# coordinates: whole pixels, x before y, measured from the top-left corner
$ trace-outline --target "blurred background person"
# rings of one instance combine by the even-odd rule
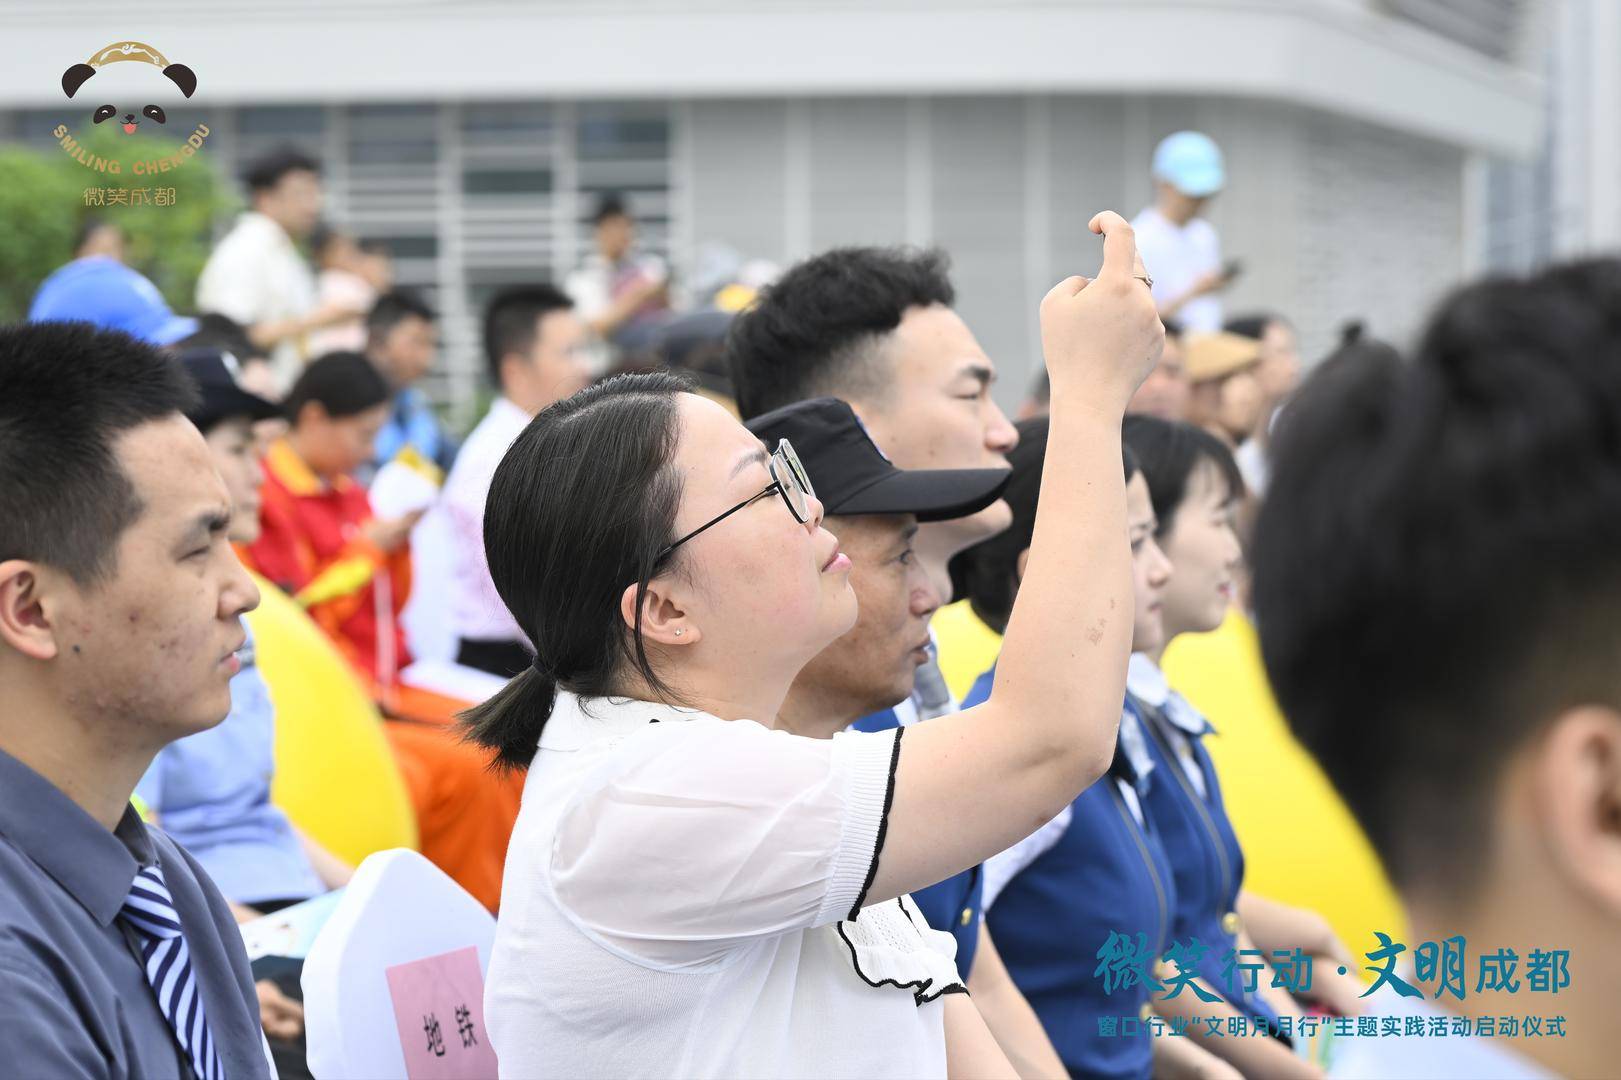
[[[1226,169],[1221,150],[1210,137],[1198,131],[1182,131],[1166,136],[1155,148],[1151,169],[1155,193],[1154,202],[1133,219],[1143,263],[1153,281],[1152,289],[1163,319],[1174,318],[1189,332],[1210,332],[1222,329],[1222,306],[1217,293],[1229,286],[1238,273],[1238,263],[1222,263],[1220,240],[1215,228],[1201,213],[1226,184]]]
[[[623,354],[637,354],[651,349],[671,316],[669,271],[662,259],[636,250],[636,223],[621,195],[602,195],[592,215],[594,249],[567,278],[564,287],[593,336],[591,357],[598,372]]]
[[[1158,363],[1128,404],[1128,414],[1144,414],[1170,421],[1180,421],[1188,418],[1191,387],[1188,376],[1184,348],[1184,337],[1181,325],[1172,319],[1165,319],[1165,347]]]
[[[1256,340],[1260,347],[1260,360],[1254,371],[1262,400],[1260,417],[1252,435],[1236,448],[1235,457],[1250,491],[1257,495],[1264,494],[1268,473],[1268,452],[1272,429],[1280,410],[1299,384],[1302,370],[1297,333],[1291,323],[1277,313],[1259,313],[1235,317],[1228,321],[1225,331]]]
[[[371,458],[377,434],[387,419],[390,390],[380,373],[359,353],[333,353],[308,365],[283,404],[291,427],[266,456],[260,537],[246,548],[252,567],[290,594],[312,615],[378,693],[393,684],[399,670],[409,662],[409,651],[397,617],[409,587],[408,533],[420,514],[384,520],[374,518],[366,492],[351,476]]]
[[[1348,1042],[1333,1071],[1341,1076],[1600,1077],[1614,1072],[1614,1007],[1621,980],[1614,958],[1621,931],[1621,567],[1621,337],[1621,261],[1605,259],[1557,266],[1525,278],[1495,277],[1461,289],[1440,304],[1408,359],[1371,354],[1311,377],[1280,422],[1273,476],[1255,535],[1255,605],[1266,666],[1289,720],[1366,827],[1410,908],[1417,947],[1394,966],[1411,992],[1385,987],[1376,1010],[1400,1019],[1401,1036]],[[1525,1027],[1484,1037],[1462,1022],[1521,1010],[1493,986],[1532,992],[1534,1021],[1558,1014],[1559,1037]],[[1416,952],[1455,955],[1481,968],[1472,987],[1404,962]],[[1525,965],[1489,978],[1485,956],[1504,949]],[[1458,1035],[1444,1041],[1410,1036],[1439,1019]]]
[[[443,506],[452,533],[450,541],[454,554],[449,621],[456,634],[456,662],[506,679],[529,666],[532,650],[490,579],[483,537],[485,503],[494,472],[514,440],[541,410],[587,386],[590,376],[583,354],[587,331],[570,297],[550,284],[509,289],[493,297],[483,316],[483,343],[489,379],[498,392],[487,413],[468,436],[444,485]]]
[[[506,845],[517,810],[518,782],[485,775],[490,755],[458,740],[448,725],[455,712],[469,704],[422,694],[397,679],[412,657],[399,615],[408,598],[411,575],[409,535],[421,512],[383,519],[374,516],[366,490],[351,478],[354,471],[370,459],[377,432],[386,419],[391,390],[369,360],[360,354],[334,352],[309,364],[284,403],[292,424],[286,436],[272,445],[264,463],[260,536],[243,550],[246,563],[292,597],[326,633],[390,720],[384,725],[416,811],[422,853],[493,911],[498,904]]]
[[[328,223],[320,223],[311,233],[308,246],[311,258],[317,271],[317,308],[345,309],[360,312],[370,311],[379,296],[393,285],[393,270],[386,252],[368,251],[352,233]],[[367,342],[367,329],[363,314],[313,331],[308,340],[309,355],[318,356],[334,351],[363,351]]]
[[[106,329],[121,330],[144,342],[161,346],[171,345],[196,332],[199,323],[193,317],[176,315],[151,280],[122,262],[122,231],[115,225],[93,221],[81,232],[75,258],[50,274],[37,289],[28,313],[29,322],[84,321]]]
[[[243,175],[251,206],[213,250],[197,282],[197,310],[222,313],[242,325],[255,345],[268,351],[280,387],[289,387],[312,355],[309,336],[315,330],[364,317],[366,307],[344,303],[319,306],[315,276],[298,247],[315,229],[324,202],[318,162],[290,146],[268,154],[250,163]]]
[[[1256,340],[1224,332],[1189,333],[1182,339],[1184,367],[1189,388],[1186,420],[1214,435],[1232,450],[1252,435],[1260,422],[1265,404],[1257,373],[1260,363],[1260,346]]]
[[[397,288],[379,296],[366,318],[366,355],[387,380],[393,392],[388,416],[374,443],[373,466],[378,469],[408,449],[419,459],[435,467],[440,481],[449,470],[456,448],[419,383],[430,371],[438,355],[439,339],[436,313],[416,292]]]

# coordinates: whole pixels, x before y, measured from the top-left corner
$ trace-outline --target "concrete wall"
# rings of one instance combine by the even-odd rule
[[[1210,211],[1229,255],[1244,258],[1247,271],[1228,296],[1229,312],[1258,307],[1280,310],[1298,322],[1308,360],[1327,350],[1345,318],[1364,318],[1374,332],[1400,337],[1416,324],[1428,302],[1460,277],[1465,240],[1462,150],[1309,109],[1227,98],[1030,97],[720,102],[692,102],[680,111],[689,127],[693,158],[671,176],[690,217],[680,231],[785,263],[836,244],[933,244],[952,254],[962,312],[1003,370],[999,399],[1015,405],[1040,361],[1035,305],[1054,280],[1096,269],[1100,245],[1084,228],[1091,212],[1108,207],[1132,216],[1151,197],[1146,165],[1158,137],[1188,125],[1211,133],[1226,150],[1231,183]]]

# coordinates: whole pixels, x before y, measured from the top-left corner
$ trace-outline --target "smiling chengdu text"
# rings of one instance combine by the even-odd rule
[[[200,150],[211,131],[201,123],[174,154],[134,161],[131,171],[138,175],[166,172],[178,167]],[[99,155],[75,139],[65,124],[59,124],[52,133],[67,154],[82,165],[95,171],[117,175],[122,173],[124,163],[120,160]]]

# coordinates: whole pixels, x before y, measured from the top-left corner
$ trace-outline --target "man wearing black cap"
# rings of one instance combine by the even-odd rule
[[[778,716],[778,727],[806,737],[829,738],[861,718],[897,705],[912,694],[916,670],[928,660],[928,621],[943,599],[912,547],[920,523],[949,521],[976,514],[999,499],[1011,473],[1001,468],[901,470],[884,456],[847,403],[824,396],[777,409],[750,420],[748,426],[768,447],[785,438],[793,445],[824,505],[824,522],[852,563],[849,581],[859,603],[856,625],[820,653],[799,673]],[[979,868],[975,868],[912,896],[935,929],[951,932],[958,943],[957,963],[991,1031],[1023,1075],[1063,1075],[1064,1069],[1031,1008],[1015,987],[989,941],[979,906]]]

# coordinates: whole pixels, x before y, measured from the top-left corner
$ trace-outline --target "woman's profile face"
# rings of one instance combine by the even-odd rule
[[[1170,525],[1159,543],[1174,570],[1165,587],[1163,615],[1166,640],[1185,632],[1206,632],[1219,626],[1234,595],[1234,585],[1242,554],[1234,526],[1235,501],[1216,467],[1207,460],[1200,460],[1188,478],[1184,498],[1173,512]]]
[[[798,523],[781,496],[774,493],[729,516],[679,547],[682,571],[669,584],[681,606],[701,631],[703,642],[730,664],[751,664],[765,670],[782,667],[790,680],[806,661],[853,626],[857,611],[847,559],[838,558],[838,540],[821,526],[823,512],[819,500],[809,499],[809,522]],[[721,406],[694,393],[679,395],[680,433],[672,465],[679,471],[683,493],[672,539],[686,535],[767,487],[773,480],[762,443]]]

